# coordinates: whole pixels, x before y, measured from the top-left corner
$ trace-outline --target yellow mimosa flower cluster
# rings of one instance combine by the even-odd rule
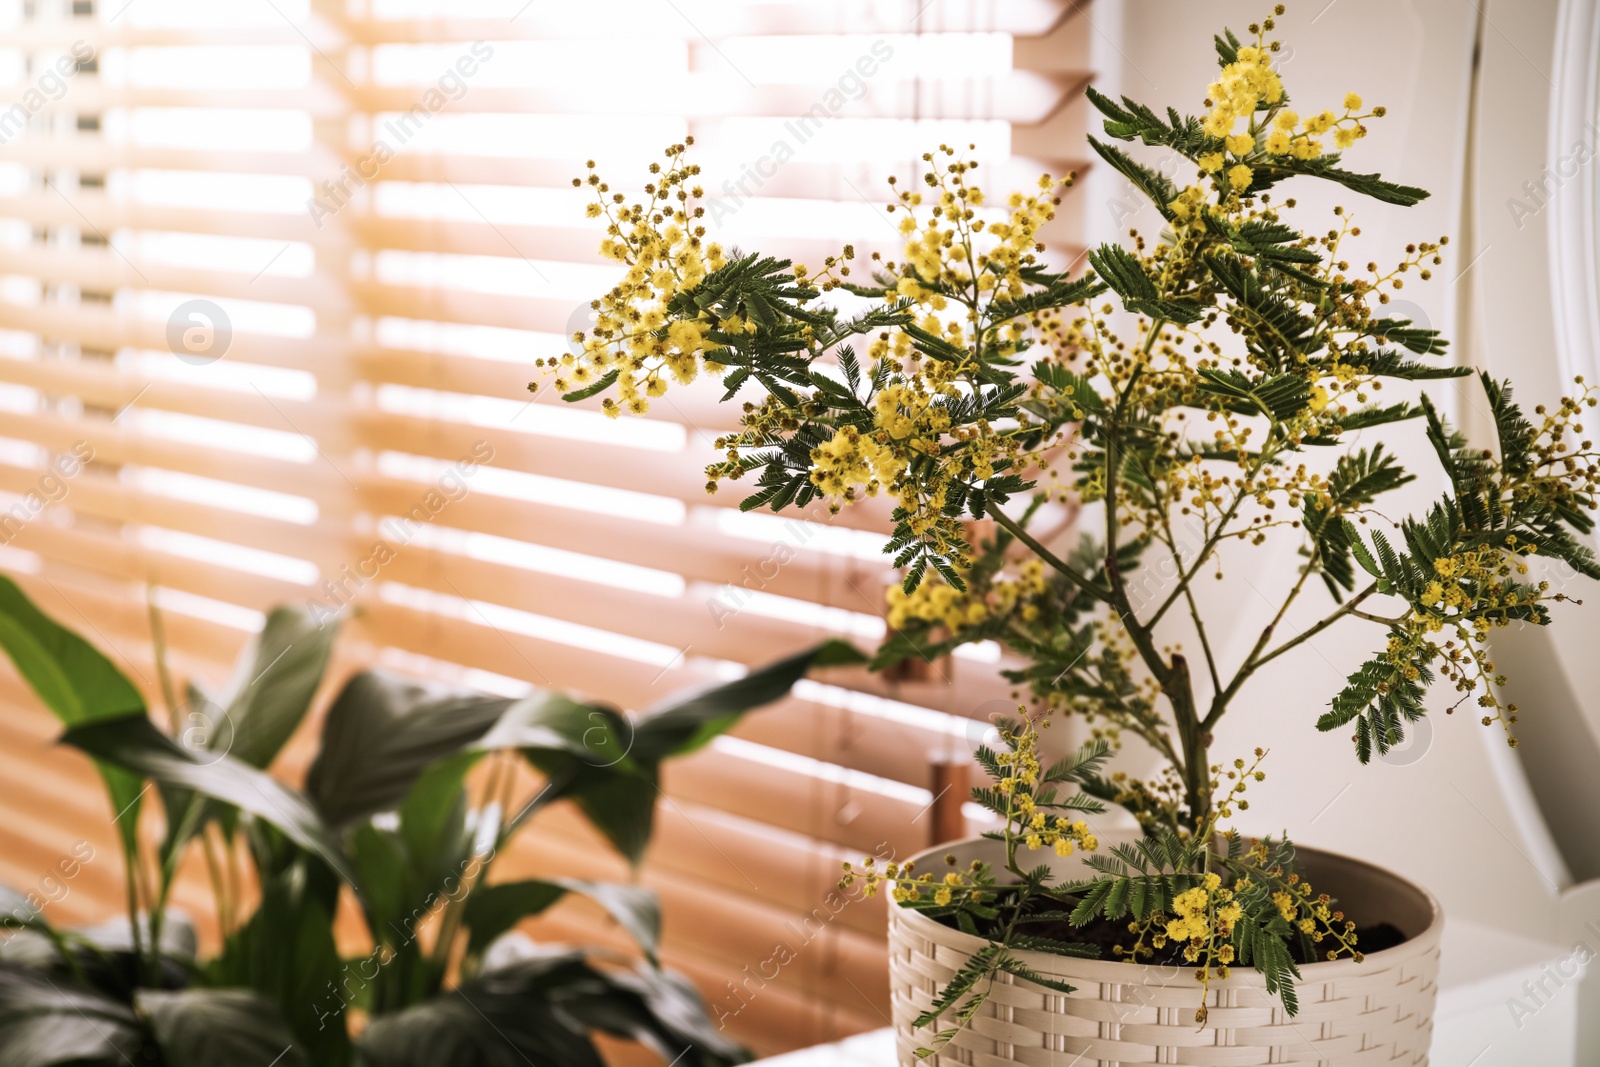
[[[617,394],[603,398],[602,409],[608,415],[648,413],[650,398],[664,395],[669,381],[687,384],[697,378],[712,329],[744,330],[742,323],[673,315],[669,308],[675,297],[693,289],[727,262],[720,247],[704,240],[703,209],[691,203],[702,191],[692,181],[700,170],[682,159],[691,139],[666,149],[667,165],[650,164],[652,178],[644,187],[649,199],[632,203],[597,176],[591,160],[587,177],[572,179],[575,187],[589,186],[597,198],[588,206],[588,216],[607,218],[606,236],[599,247],[602,256],[626,266],[622,277],[611,291],[591,305],[597,322],[591,333],[573,336],[582,352],[538,359],[535,364],[553,379],[554,389],[564,392],[592,387],[610,376]]]

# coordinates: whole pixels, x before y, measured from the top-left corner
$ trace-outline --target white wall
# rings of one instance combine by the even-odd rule
[[[1567,332],[1558,327],[1571,311],[1590,318],[1600,298],[1580,263],[1563,256],[1557,234],[1581,238],[1592,254],[1595,244],[1594,221],[1581,216],[1597,185],[1596,162],[1579,163],[1573,146],[1583,140],[1589,150],[1600,149],[1600,135],[1575,121],[1558,130],[1556,115],[1545,113],[1548,99],[1568,89],[1568,79],[1579,72],[1563,68],[1562,46],[1593,44],[1593,4],[1572,3],[1564,26],[1557,2],[1501,4],[1485,12],[1498,29],[1485,36],[1478,146],[1474,156],[1475,226],[1487,250],[1476,276],[1471,314],[1475,362],[1513,380],[1524,399],[1571,391],[1572,368],[1594,360],[1592,327]],[[1516,673],[1519,701],[1530,709],[1521,755],[1552,828],[1578,879],[1600,878],[1600,691],[1600,626],[1593,582],[1556,572],[1547,576],[1590,604],[1566,612],[1577,624],[1508,634],[1498,653]],[[1563,307],[1562,290],[1575,282],[1587,289],[1567,294],[1574,307]],[[1591,94],[1585,109],[1591,122],[1596,110]],[[1577,86],[1580,96],[1593,86]]]
[[[1600,196],[1600,51],[1600,9],[1590,0],[1491,0],[1486,7],[1473,166],[1473,225],[1486,252],[1472,281],[1469,315],[1473,360],[1514,381],[1523,400],[1571,390],[1570,375],[1579,371],[1600,379],[1596,347],[1600,340],[1600,236],[1595,209]],[[1496,644],[1495,655],[1514,680],[1514,695],[1526,710],[1518,753],[1556,841],[1579,884],[1562,895],[1560,942],[1578,952],[1600,950],[1600,761],[1600,602],[1594,583],[1557,570],[1545,577],[1589,604],[1566,610],[1566,625],[1507,632]],[[1578,1063],[1600,1062],[1600,976],[1591,975],[1581,988]]]

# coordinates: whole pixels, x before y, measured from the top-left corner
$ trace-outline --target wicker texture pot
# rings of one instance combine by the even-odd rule
[[[1361,964],[1348,959],[1301,966],[1298,1015],[1291,1019],[1254,970],[1236,966],[1228,980],[1211,982],[1206,1026],[1194,1022],[1202,993],[1190,969],[1070,958],[1032,952],[1017,954],[1038,972],[1078,987],[1066,996],[1009,975],[999,975],[989,999],[969,1026],[933,1058],[917,1061],[913,1050],[931,1045],[936,1027],[913,1033],[910,1023],[983,941],[891,904],[889,930],[891,994],[899,1064],[984,1067],[1118,1067],[1135,1063],[1225,1067],[1280,1064],[1308,1067],[1422,1067],[1428,1063],[1443,921],[1436,901],[1420,887],[1372,865],[1309,849],[1299,849],[1305,875],[1318,890],[1333,894],[1348,913],[1362,923],[1389,922],[1408,936],[1400,946],[1367,954]],[[939,870],[943,854],[954,853],[960,862],[1004,859],[1000,843],[978,839],[915,856],[920,868]],[[1055,861],[1061,874],[1080,877],[1081,863],[1077,856]]]

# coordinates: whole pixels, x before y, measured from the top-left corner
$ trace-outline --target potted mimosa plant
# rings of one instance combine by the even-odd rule
[[[999,830],[909,863],[847,868],[846,883],[892,894],[891,973],[902,1060],[1038,1063],[1041,1048],[1100,1062],[1425,1062],[1441,919],[1428,893],[1377,868],[1229,829],[1266,769],[1263,751],[1214,752],[1215,729],[1261,670],[1333,626],[1369,626],[1375,651],[1324,705],[1316,728],[1349,733],[1361,763],[1401,742],[1437,682],[1510,739],[1517,717],[1485,648],[1492,630],[1513,622],[1545,625],[1562,594],[1528,573],[1535,555],[1600,578],[1586,546],[1600,466],[1580,420],[1596,402],[1591,388],[1525,414],[1504,384],[1479,376],[1496,440],[1470,444],[1412,383],[1473,374],[1447,361],[1439,333],[1385,312],[1394,292],[1441,264],[1448,240],[1414,242],[1390,265],[1350,261],[1359,230],[1345,209],[1299,224],[1292,184],[1321,181],[1390,205],[1413,206],[1428,193],[1347,168],[1342,157],[1385,112],[1350,92],[1333,109],[1296,111],[1274,65],[1271,19],[1214,39],[1220,70],[1195,118],[1088,91],[1108,138],[1091,146],[1151,201],[1164,222],[1158,238],[1096,248],[1078,276],[1047,263],[1039,236],[1068,181],[1049,177],[995,205],[977,185],[977,163],[947,145],[926,154],[919,187],[893,194],[905,252],[862,269],[850,245],[816,269],[722,249],[707,232],[687,143],[671,147],[635,203],[588,174],[606,256],[622,265],[622,281],[594,304],[596,328],[540,368],[567,400],[599,396],[607,414],[640,413],[671,387],[715,374],[741,409],[739,430],[722,437],[708,488],[751,486],[741,507],[780,510],[826,499],[836,510],[880,494],[894,499],[890,633],[875,666],[946,655],[964,642],[999,641],[1026,665],[1007,674],[1025,703],[977,759],[995,780],[973,795],[997,817]],[[1281,576],[1280,606],[1239,663],[1215,655],[1197,586],[1225,542],[1299,538],[1301,563]],[[1377,504],[1414,479],[1380,437],[1425,435],[1443,472],[1444,494],[1410,518]],[[1122,737],[1143,741],[1166,762],[1152,781],[1107,772],[1104,764]],[[1041,731],[1062,716],[1089,720],[1094,740],[1054,764],[1040,754]],[[1067,501],[1093,530],[1068,549],[1037,533],[1041,510]],[[1189,182],[1173,182],[1115,144],[1136,141],[1177,155]],[[1089,822],[1112,804],[1131,814],[1139,832],[1101,839]],[[1320,619],[1292,634],[1279,628],[1291,607],[1322,597]],[[1151,595],[1135,581],[1158,558],[1176,575]],[[1178,651],[1161,635],[1182,618],[1195,647]],[[1260,1060],[1214,1058],[1229,1046],[1252,1046]]]

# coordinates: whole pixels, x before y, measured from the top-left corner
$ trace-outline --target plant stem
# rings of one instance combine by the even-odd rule
[[[459,932],[466,901],[471,891],[486,875],[487,862],[479,862],[470,884],[463,873],[459,896],[447,897],[436,940],[430,957],[428,995],[434,995],[442,985],[447,975],[454,943]],[[474,853],[472,859],[481,860],[481,854]]]
[[[1186,658],[1174,654],[1168,677],[1163,683],[1163,691],[1172,706],[1184,757],[1179,769],[1183,777],[1189,828],[1196,831],[1207,822],[1211,813],[1211,799],[1209,749],[1211,734],[1209,727],[1200,720],[1193,697],[1192,684]]]
[[[153,595],[153,586],[147,586],[147,607],[155,664],[160,688],[167,707],[170,733],[176,740],[182,733],[182,724],[179,718],[180,708],[167,660],[167,649],[163,622]]]
[[[1258,668],[1315,636],[1347,615],[1354,614],[1357,606],[1378,591],[1376,581],[1338,609],[1301,633],[1260,658],[1253,666]]]
[[[1206,663],[1214,695],[1222,689],[1215,656],[1211,647],[1207,630],[1190,586],[1184,585],[1183,590],[1191,619],[1195,627]],[[1165,544],[1172,551],[1174,559],[1181,568],[1181,559],[1168,512],[1163,508],[1160,512]],[[1147,471],[1146,475],[1154,484],[1155,480]]]
[[[1026,531],[1022,526],[996,508],[990,513],[996,523],[1035,553],[1042,561],[1066,577],[1079,588],[1106,603],[1112,603],[1110,593],[1094,584],[1078,570],[1055,555]]]
[[[1238,691],[1244,680],[1258,663],[1259,658],[1311,574],[1316,562],[1314,557],[1302,570],[1295,583],[1271,620],[1262,631],[1236,676],[1227,689],[1219,693],[1208,716],[1220,716],[1227,703]]]
[[[1404,617],[1393,618],[1369,613],[1357,610],[1352,610],[1348,613],[1353,617],[1388,626],[1398,626],[1406,621]]]
[[[1119,439],[1119,417],[1142,370],[1142,364],[1133,371],[1110,416],[1102,425],[1105,441],[1104,490],[1105,524],[1105,567],[1111,592],[1111,603],[1147,669],[1151,672],[1171,707],[1183,755],[1177,768],[1184,781],[1187,822],[1192,830],[1204,824],[1211,807],[1209,768],[1210,733],[1198,716],[1188,662],[1179,654],[1166,661],[1153,638],[1154,617],[1148,624],[1140,622],[1131,603],[1117,557],[1119,534],[1118,489],[1122,458]],[[1166,323],[1158,318],[1150,325],[1141,352],[1148,357]]]
[[[221,868],[215,856],[209,835],[202,835],[200,842],[203,855],[216,904],[221,936],[225,941],[232,928],[232,910]]]
[[[1180,572],[1178,579],[1178,588],[1171,593],[1156,610],[1149,621],[1150,626],[1155,626],[1188,587],[1220,542],[1228,524],[1233,520],[1246,497],[1252,494],[1246,493],[1246,486],[1250,485],[1265,466],[1271,455],[1270,449],[1264,446],[1255,464],[1242,480],[1239,492],[1219,519],[1214,532],[1208,537],[1187,573]],[[1277,432],[1277,422],[1268,429],[1268,445]]]
[[[76,983],[81,986],[88,984],[82,964],[77,952],[64,934],[40,916],[38,925],[42,932],[51,942]]]
[[[130,923],[130,937],[135,964],[136,984],[140,984],[139,978],[146,973],[147,962],[144,955],[143,944],[143,935],[139,918],[138,884],[138,866],[137,843],[131,847],[124,849],[125,873],[125,894]]]
[[[1266,654],[1260,652],[1270,638],[1277,620],[1266,628],[1251,655],[1241,666],[1225,691],[1217,696],[1204,724],[1209,728],[1224,714],[1228,702],[1240,689],[1248,678],[1266,664],[1310,639],[1348,615],[1355,615],[1357,606],[1379,590],[1375,581],[1333,612],[1299,634]]]

